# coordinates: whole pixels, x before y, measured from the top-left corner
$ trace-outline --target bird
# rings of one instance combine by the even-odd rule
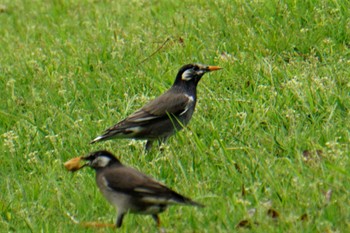
[[[188,198],[172,190],[159,182],[137,170],[131,167],[125,166],[121,163],[119,159],[110,152],[105,150],[100,150],[78,158],[80,161],[87,161],[86,163],[78,168],[70,171],[77,171],[84,167],[90,167],[96,171],[96,182],[98,187],[103,195],[110,203],[116,207],[117,211],[117,219],[115,225],[118,229],[121,227],[125,214],[130,213],[151,215],[155,221],[158,228],[160,225],[160,219],[158,214],[166,210],[167,206],[174,204],[179,204],[190,205],[199,207],[203,207],[205,206]]]
[[[158,97],[148,103],[144,106],[113,126],[105,130],[103,134],[97,137],[90,142],[92,144],[100,141],[109,140],[115,138],[127,138],[143,140],[147,140],[145,148],[147,152],[150,150],[154,141],[158,141],[160,145],[171,136],[188,124],[194,112],[197,101],[197,95],[196,91],[197,85],[205,73],[222,69],[221,67],[198,64],[188,64],[181,67],[178,72],[175,80],[171,88]]]

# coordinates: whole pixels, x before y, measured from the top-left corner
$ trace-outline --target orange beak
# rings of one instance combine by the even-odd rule
[[[208,66],[208,70],[210,71],[214,71],[222,69],[221,67],[217,66]]]
[[[86,166],[85,164],[83,165],[80,164],[80,162],[82,158],[83,157],[78,157],[74,158],[64,163],[65,168],[69,171],[73,172],[77,171]]]

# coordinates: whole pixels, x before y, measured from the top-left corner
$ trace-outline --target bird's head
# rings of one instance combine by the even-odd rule
[[[80,159],[87,161],[87,163],[83,165],[86,166],[88,166],[94,169],[97,169],[102,168],[116,164],[121,164],[121,162],[111,153],[107,151],[102,150],[100,151],[93,152],[85,156]]]
[[[211,66],[199,64],[187,64],[180,68],[180,69],[177,75],[174,85],[179,84],[177,85],[191,83],[197,85],[200,80],[205,73],[222,69],[221,67],[217,66]]]
[[[100,169],[114,165],[122,165],[120,161],[111,153],[110,152],[101,150],[102,151],[98,151],[88,154],[89,155],[74,158],[66,162],[64,165],[68,171],[74,172],[79,170],[87,166],[92,168],[96,170]],[[85,164],[81,165],[80,162],[83,161],[87,161]]]

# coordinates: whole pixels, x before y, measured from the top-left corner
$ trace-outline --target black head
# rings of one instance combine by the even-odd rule
[[[94,169],[104,168],[112,165],[117,164],[121,165],[121,162],[111,153],[107,151],[101,150],[103,151],[98,151],[91,153],[88,155],[84,157],[82,157],[83,160],[87,160],[89,162],[84,166],[89,166]]]
[[[180,69],[177,75],[174,85],[178,85],[185,84],[183,85],[192,84],[197,85],[200,80],[204,74],[208,72],[218,70],[223,68],[216,66],[210,66],[199,64],[187,64],[180,68]]]

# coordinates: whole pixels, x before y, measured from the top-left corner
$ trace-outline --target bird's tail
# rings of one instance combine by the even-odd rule
[[[97,137],[91,141],[90,140],[90,144],[93,144],[101,140],[101,136],[99,136]]]
[[[106,134],[102,135],[101,135],[97,137],[91,141],[90,140],[90,144],[93,144],[97,142],[106,140],[110,139],[110,136]]]
[[[194,201],[189,198],[186,197],[179,194],[175,192],[173,194],[173,199],[178,203],[186,205],[190,205],[203,208],[204,207],[206,206],[202,204]]]
[[[90,142],[90,144],[93,144],[97,142],[102,141],[109,140],[120,136],[123,132],[123,131],[119,129],[114,129],[116,128],[112,127],[108,129],[107,128],[103,134],[97,137]]]
[[[90,144],[93,144],[97,142],[102,141],[109,140],[115,138],[128,138],[129,136],[133,131],[128,128],[124,127],[122,127],[121,123],[124,123],[122,122],[105,130],[103,134],[97,137],[90,142]]]
[[[194,201],[188,198],[184,198],[185,200],[183,203],[187,205],[190,205],[203,208],[204,207],[206,206],[202,204]]]

